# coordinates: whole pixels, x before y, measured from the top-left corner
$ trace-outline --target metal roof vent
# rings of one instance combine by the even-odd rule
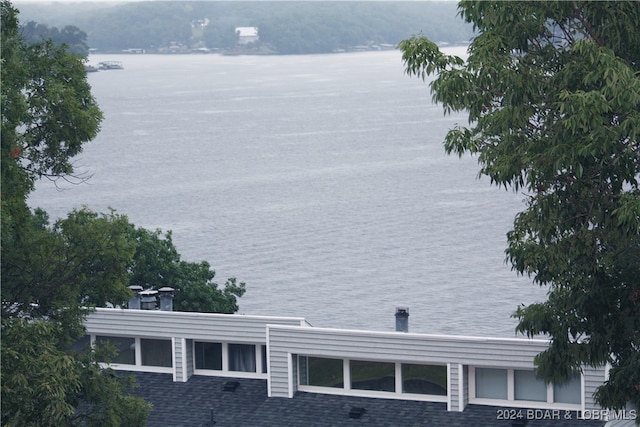
[[[349,418],[360,419],[362,416],[366,411],[366,409],[362,407],[352,407],[349,412]]]
[[[173,311],[173,307],[174,289],[170,287],[161,287],[158,291],[160,306],[160,311]]]
[[[156,296],[158,292],[157,290],[148,289],[143,291],[139,292],[141,299],[141,309],[146,310],[157,310],[157,300]]]
[[[129,299],[127,306],[130,309],[140,309],[141,307],[141,298],[140,293],[143,289],[143,287],[138,285],[132,285],[127,287],[135,293],[135,295]]]
[[[238,381],[226,381],[223,385],[223,391],[230,392],[234,392],[239,386],[240,385]]]
[[[408,316],[409,318],[409,307],[397,307],[395,315],[396,319],[396,332],[409,332]]]

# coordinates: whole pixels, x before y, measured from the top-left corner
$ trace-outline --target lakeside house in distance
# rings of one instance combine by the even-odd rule
[[[258,27],[235,27],[235,31],[238,37],[238,45],[244,45],[255,42],[259,41]]]

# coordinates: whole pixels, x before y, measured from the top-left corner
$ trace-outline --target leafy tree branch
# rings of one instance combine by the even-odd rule
[[[537,372],[548,381],[562,382],[583,366],[611,365],[609,380],[596,392],[596,399],[605,408],[623,409],[628,402],[640,406],[640,189],[640,155],[638,133],[640,122],[640,32],[636,24],[640,18],[639,2],[481,2],[463,1],[459,3],[460,16],[478,32],[469,47],[467,60],[443,55],[435,44],[419,35],[400,43],[407,74],[424,78],[436,76],[430,83],[433,99],[443,105],[445,112],[467,111],[469,124],[452,129],[444,140],[446,152],[477,155],[481,174],[490,177],[492,183],[526,193],[526,208],[516,216],[505,252],[514,270],[548,289],[547,302],[518,307],[514,315],[519,320],[517,331],[529,336],[544,335],[551,337],[551,346],[536,358]]]

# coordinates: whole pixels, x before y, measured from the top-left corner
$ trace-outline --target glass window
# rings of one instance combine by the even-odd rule
[[[70,347],[70,350],[75,354],[77,354],[81,352],[90,346],[90,335],[86,335],[81,338],[73,343]]]
[[[195,357],[196,369],[222,370],[222,343],[202,342],[195,342],[194,346],[195,350]]]
[[[302,385],[307,385],[325,387],[344,388],[343,359],[336,359],[312,357],[299,357],[300,369],[300,381]]]
[[[524,370],[514,370],[514,378],[515,400],[521,400],[536,401],[547,402],[547,386],[543,379],[537,377],[534,371]]]
[[[350,362],[351,384],[351,389],[388,391],[395,392],[395,363],[362,361],[352,360]]]
[[[256,350],[255,345],[243,344],[228,344],[229,364],[229,371],[250,372],[256,372]]]
[[[554,402],[562,403],[577,404],[581,404],[581,379],[580,375],[577,375],[568,381],[562,384],[554,384]]]
[[[476,397],[481,398],[498,399],[502,399],[506,400],[508,396],[507,391],[507,369],[480,368],[476,368],[475,371],[476,393]]]
[[[142,365],[151,366],[172,367],[172,344],[171,340],[147,339],[141,339],[141,353]]]
[[[116,351],[116,354],[110,357],[109,360],[101,360],[99,361],[117,364],[124,364],[135,365],[135,339],[133,338],[103,336],[96,336],[96,344],[100,347],[107,345]]]
[[[446,366],[411,364],[402,364],[402,389],[403,393],[427,394],[432,395],[447,395],[447,370]]]

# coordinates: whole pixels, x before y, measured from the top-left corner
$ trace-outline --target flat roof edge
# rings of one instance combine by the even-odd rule
[[[276,329],[298,329],[306,331],[311,330],[315,332],[327,332],[346,335],[355,334],[376,336],[403,337],[409,337],[415,339],[429,339],[450,340],[474,342],[508,342],[546,344],[550,343],[550,339],[523,338],[515,337],[511,338],[507,337],[492,337],[436,334],[414,333],[408,332],[386,331],[363,330],[355,329],[325,328],[321,327],[303,328],[296,326],[276,324],[267,324],[267,328]]]
[[[217,317],[222,318],[240,318],[250,320],[262,320],[266,321],[270,320],[279,321],[286,321],[299,322],[301,326],[311,326],[305,318],[299,317],[273,316],[239,314],[212,313],[198,312],[174,311],[150,310],[135,309],[110,308],[99,307],[94,309],[96,313],[129,313],[153,316],[171,316],[194,317],[208,317],[213,318]]]

